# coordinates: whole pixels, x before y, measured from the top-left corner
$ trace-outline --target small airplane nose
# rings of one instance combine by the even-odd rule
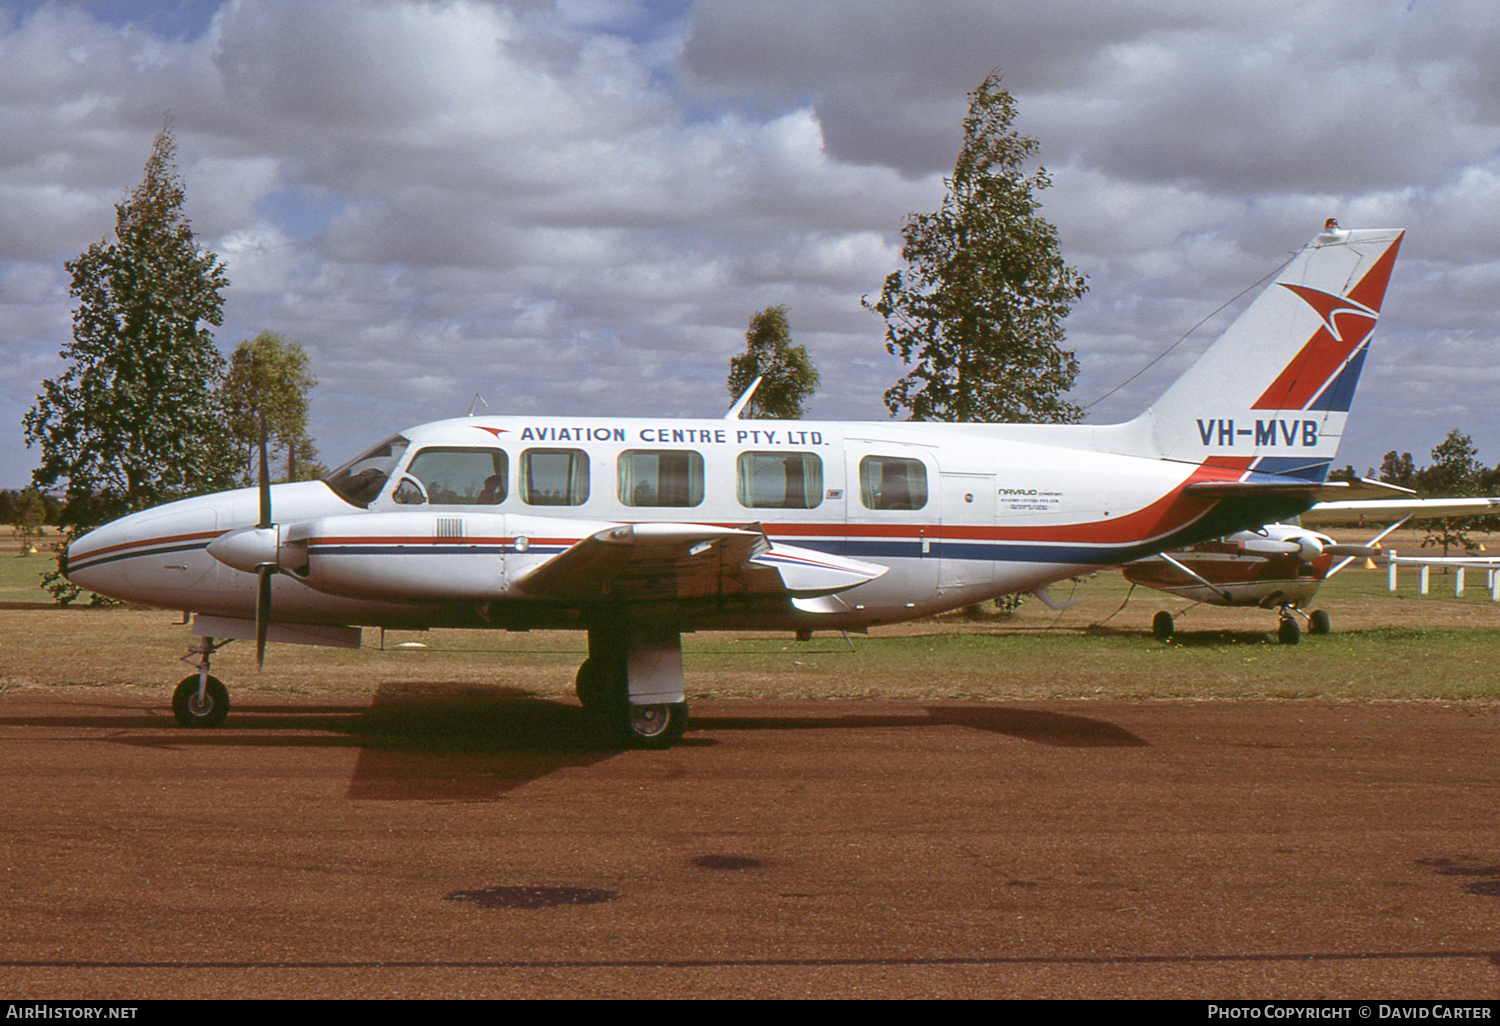
[[[70,542],[64,558],[68,579],[80,588],[121,600],[174,606],[173,596],[199,581],[215,564],[202,551],[217,533],[215,510],[201,500],[185,500],[158,509],[130,515],[97,528]]]

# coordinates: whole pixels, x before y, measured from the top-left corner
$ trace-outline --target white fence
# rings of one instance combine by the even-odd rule
[[[1398,569],[1402,566],[1419,568],[1419,595],[1429,594],[1430,571],[1433,566],[1454,568],[1455,597],[1463,597],[1467,570],[1483,571],[1486,575],[1486,586],[1492,601],[1500,602],[1500,560],[1493,557],[1400,557],[1395,550],[1387,550],[1384,556],[1388,571],[1388,590],[1394,592],[1398,590]]]

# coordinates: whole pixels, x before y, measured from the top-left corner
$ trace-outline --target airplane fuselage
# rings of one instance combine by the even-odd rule
[[[1273,512],[1237,506],[1233,524],[1212,500],[1182,494],[1188,481],[1236,480],[1238,471],[1056,445],[1095,428],[589,418],[475,417],[428,424],[396,435],[390,455],[361,457],[323,481],[274,486],[276,521],[315,524],[306,540],[313,567],[306,575],[278,574],[273,599],[277,621],[398,626],[578,627],[582,602],[538,601],[523,587],[527,574],[590,534],[621,523],[760,524],[771,542],[878,564],[888,571],[810,612],[775,596],[705,594],[671,599],[670,617],[683,628],[859,629],[918,617],[1045,584],[1223,533]],[[207,551],[214,538],[257,522],[257,492],[248,489],[182,501],[119,520],[73,544],[68,575],[84,587],[134,602],[224,617],[253,618],[256,575],[223,563]],[[1032,432],[1044,434],[1048,445],[1025,441]]]

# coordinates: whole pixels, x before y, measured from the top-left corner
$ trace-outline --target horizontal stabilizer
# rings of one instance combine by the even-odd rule
[[[1219,481],[1208,481],[1189,483],[1184,488],[1184,492],[1191,495],[1218,498],[1235,498],[1306,497],[1311,505],[1312,497],[1324,487],[1321,482],[1292,479],[1223,482]]]

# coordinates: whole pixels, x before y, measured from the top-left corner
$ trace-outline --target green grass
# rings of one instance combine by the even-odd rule
[[[19,547],[7,529],[0,527],[0,602],[7,603],[26,602],[51,603],[51,596],[41,588],[41,575],[55,568],[55,555],[47,548],[34,555],[21,557],[16,554]]]
[[[1490,602],[1481,574],[1472,574],[1465,598],[1454,599],[1451,579],[1434,575],[1431,595],[1418,598],[1415,573],[1403,574],[1401,592],[1390,594],[1384,572],[1358,571],[1338,575],[1317,598],[1333,614],[1334,634],[1283,647],[1275,642],[1276,614],[1264,610],[1197,607],[1179,618],[1176,638],[1163,645],[1148,634],[1153,611],[1189,605],[1143,589],[1131,590],[1117,572],[1053,587],[1056,599],[1080,598],[1081,605],[1060,614],[1029,598],[1014,617],[971,624],[955,619],[918,622],[845,638],[828,631],[802,643],[784,634],[691,634],[683,638],[690,697],[936,700],[1091,698],[1148,699],[1497,700],[1500,678],[1489,669],[1500,652],[1500,605]],[[343,691],[365,693],[401,684],[511,688],[537,695],[567,695],[587,644],[581,632],[390,631],[381,652],[379,630],[365,631],[366,647],[358,651],[271,646],[265,673],[255,671],[253,646],[236,643],[215,656],[214,670],[235,688],[293,692]],[[165,688],[188,671],[174,660],[193,640],[170,611],[54,609],[38,580],[53,563],[50,552],[24,558],[0,554],[0,686],[123,685]]]

